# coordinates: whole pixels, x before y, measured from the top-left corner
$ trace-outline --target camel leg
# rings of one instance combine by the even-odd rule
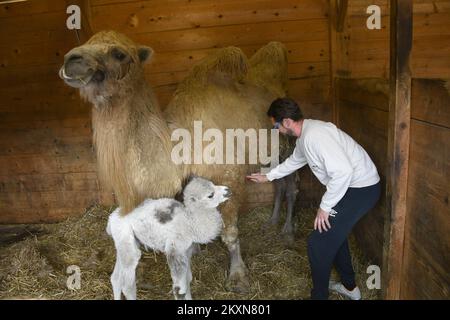
[[[136,243],[133,234],[127,234],[116,243],[117,253],[116,264],[111,279],[113,290],[115,300],[121,300],[121,292],[127,300],[136,300],[136,268],[139,262],[141,256],[141,252]]]
[[[292,218],[293,220],[293,214],[296,197],[296,194],[295,173],[284,178],[286,182],[286,204],[287,202],[286,209],[286,218],[284,226],[281,232],[289,236],[293,236],[294,230],[293,223]]]
[[[122,296],[121,277],[122,269],[121,271],[120,260],[116,258],[116,263],[114,269],[114,270],[111,276],[111,284],[112,284],[114,300],[121,300]]]
[[[175,300],[186,300],[191,299],[190,288],[190,280],[191,276],[189,276],[190,271],[190,267],[189,265],[190,261],[189,257],[190,253],[186,252],[178,252],[175,248],[166,253],[168,263],[170,270],[173,283],[173,292]]]
[[[224,222],[224,229],[221,236],[222,241],[224,242],[228,249],[230,254],[230,270],[226,285],[227,289],[231,291],[242,293],[248,292],[249,287],[248,276],[247,277],[248,271],[242,258],[238,236],[237,217],[239,207],[238,204],[237,195],[233,200],[233,196],[228,202],[227,201],[221,211]]]
[[[191,290],[190,286],[192,279],[191,260],[192,255],[195,254],[196,250],[199,250],[199,244],[193,244],[188,250],[187,255],[188,259],[186,283],[187,288],[186,295],[186,300],[192,300]]]
[[[282,179],[278,179],[274,180],[275,193],[273,210],[271,218],[268,220],[264,226],[266,228],[277,224],[279,220],[280,216],[280,212],[283,196],[285,194],[286,190],[286,182],[284,178]]]

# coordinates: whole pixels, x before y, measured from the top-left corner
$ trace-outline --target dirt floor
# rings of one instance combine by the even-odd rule
[[[81,218],[73,218],[59,224],[26,226],[0,227],[0,299],[112,299],[112,292],[109,278],[114,266],[115,252],[112,240],[105,231],[108,214],[114,208],[91,207]],[[263,207],[254,209],[240,218],[239,226],[243,257],[250,271],[250,290],[248,294],[239,294],[226,291],[225,284],[229,262],[227,248],[218,240],[210,244],[201,246],[201,252],[192,258],[193,281],[191,286],[193,299],[309,299],[311,281],[306,249],[306,238],[312,229],[315,210],[309,209],[300,210],[295,220],[297,230],[294,243],[289,244],[279,233],[282,223],[276,227],[267,229],[261,228],[271,215],[271,207]],[[172,299],[170,274],[164,255],[152,252],[145,252],[142,257],[138,270],[138,299]],[[352,239],[351,244],[358,283],[364,299],[380,299],[378,290],[368,290],[365,284],[367,266],[372,264],[363,257]],[[81,289],[71,291],[67,286],[68,277],[67,268],[72,265],[79,266],[81,273]],[[332,293],[330,299],[344,299]],[[332,277],[336,278],[334,271]]]

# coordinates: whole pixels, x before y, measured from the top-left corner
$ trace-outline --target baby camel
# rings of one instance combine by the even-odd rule
[[[194,245],[207,243],[215,239],[221,232],[223,225],[222,217],[217,208],[219,204],[227,200],[231,194],[227,186],[216,186],[208,180],[198,177],[193,177],[187,184],[183,191],[183,203],[173,199],[165,198],[154,200],[149,198],[127,215],[121,215],[120,208],[117,209],[110,215],[106,231],[113,237],[117,253],[115,267],[111,277],[114,299],[120,300],[122,292],[127,300],[136,299],[136,290],[135,271],[141,256],[140,246],[165,253],[170,270],[173,283],[173,292],[175,299],[191,299],[190,284],[192,277],[190,265],[190,261]]]

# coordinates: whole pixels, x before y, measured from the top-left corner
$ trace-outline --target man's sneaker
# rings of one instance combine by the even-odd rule
[[[344,285],[340,282],[338,282],[331,280],[329,283],[329,289],[343,295],[344,296],[352,300],[361,300],[361,293],[358,287],[356,287],[351,291],[347,290]]]

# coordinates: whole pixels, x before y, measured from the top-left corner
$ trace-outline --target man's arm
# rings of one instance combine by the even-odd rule
[[[290,156],[283,162],[266,174],[268,180],[271,181],[275,179],[279,179],[284,177],[292,173],[307,164],[306,157],[302,154],[297,146],[296,146],[291,156]]]
[[[304,166],[307,162],[305,156],[300,153],[296,146],[291,156],[289,157],[283,162],[266,174],[254,173],[246,177],[248,179],[254,182],[260,183],[274,180],[275,179],[279,179],[290,174],[296,170]]]

